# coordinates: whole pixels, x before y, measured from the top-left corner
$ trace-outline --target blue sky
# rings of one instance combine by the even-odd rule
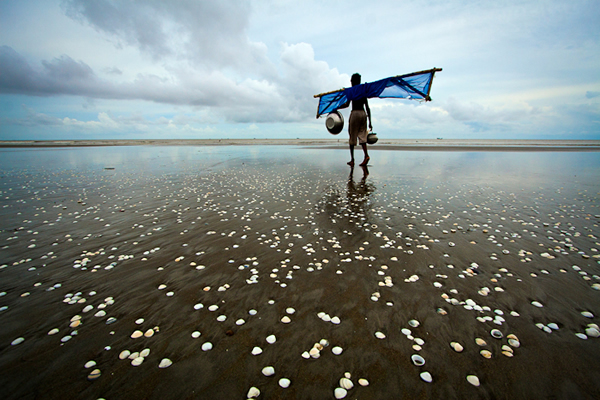
[[[0,3],[0,140],[86,139],[269,138],[328,138],[323,119],[315,120],[317,101],[312,95],[348,86],[351,73],[361,72],[364,82],[440,66],[444,70],[436,74],[431,92],[432,102],[372,99],[373,126],[380,138],[600,139],[600,3],[596,1],[458,1],[454,0],[372,1],[299,1],[97,0],[5,0]]]

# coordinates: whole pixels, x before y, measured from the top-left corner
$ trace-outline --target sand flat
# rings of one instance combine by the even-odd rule
[[[600,157],[598,152],[374,151],[369,168],[348,168],[346,148],[291,146],[162,146],[158,145],[2,149],[0,191],[0,381],[5,399],[31,398],[42,392],[55,398],[244,398],[252,386],[261,390],[260,398],[331,398],[347,371],[354,385],[347,398],[511,398],[597,398],[600,394],[600,339],[586,334],[600,314],[600,200]],[[327,342],[318,358],[301,356],[324,338]],[[137,354],[138,366],[118,356],[125,350]],[[417,367],[411,355],[419,354],[426,363]],[[261,370],[273,365],[275,374],[267,378]],[[459,354],[449,344],[456,341],[465,348]],[[291,380],[287,389],[277,384],[282,377]],[[519,347],[508,342],[510,333],[518,337]],[[478,376],[479,387],[466,380],[470,375]],[[173,362],[166,368],[158,368],[164,358]],[[338,345],[344,351],[337,356],[330,350]],[[500,330],[502,338],[492,337],[492,329]],[[367,379],[369,386],[357,385],[360,378]],[[509,345],[512,357],[501,353]]]

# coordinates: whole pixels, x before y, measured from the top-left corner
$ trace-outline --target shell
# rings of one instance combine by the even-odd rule
[[[411,327],[415,328],[419,326],[420,325],[419,321],[418,321],[414,319],[413,319],[408,322],[408,323]]]
[[[369,384],[368,380],[363,378],[362,378],[358,380],[359,385],[364,386],[368,386]]]
[[[411,357],[411,359],[414,365],[419,366],[421,366],[425,364],[425,359],[419,355],[417,354],[413,354]]]
[[[379,339],[383,339],[387,336],[381,332],[377,331],[376,333],[375,331],[375,337]]]
[[[313,347],[309,352],[309,355],[313,358],[319,358],[320,356],[320,351],[316,348]]]
[[[254,355],[258,355],[262,353],[262,349],[260,347],[256,346],[252,349],[251,354]]]
[[[266,341],[270,344],[272,344],[276,342],[276,336],[274,335],[269,335],[266,339]]]
[[[275,372],[274,367],[270,366],[266,366],[268,367],[264,367],[262,370],[263,375],[267,376],[271,376],[275,374]]]
[[[128,358],[130,354],[131,354],[129,350],[123,350],[119,355],[119,359],[123,360],[124,359]]]
[[[518,340],[510,338],[508,341],[509,345],[515,348],[521,347],[520,346],[520,342]]]
[[[480,353],[482,356],[488,359],[490,359],[492,357],[492,353],[490,351],[486,350],[481,350]]]
[[[137,330],[132,333],[131,338],[135,339],[140,337],[144,335],[144,333],[139,330]]]
[[[287,315],[281,318],[281,322],[287,324],[291,322],[291,320]]]
[[[468,382],[472,385],[477,387],[480,386],[480,382],[478,377],[474,375],[468,375],[466,378]]]
[[[596,338],[600,336],[600,331],[594,327],[590,327],[586,329],[585,332],[588,337],[592,337]]]
[[[336,346],[332,348],[332,353],[336,355],[340,355],[343,351],[342,347]]]
[[[451,342],[450,345],[455,351],[460,353],[461,352],[463,351],[463,347],[460,343],[456,342]]]
[[[485,346],[487,344],[484,340],[480,338],[476,338],[475,341],[477,345],[481,346]]]
[[[499,339],[503,337],[503,336],[502,332],[497,329],[492,329],[490,333],[494,338]]]
[[[353,388],[354,386],[354,385],[351,380],[345,377],[344,377],[340,379],[339,383],[340,387],[345,388],[343,389],[349,390]]]
[[[136,366],[138,366],[142,364],[145,358],[140,356],[132,360],[131,365]]]
[[[170,359],[166,358],[163,358],[159,364],[159,368],[162,368],[160,369],[166,368],[172,365],[172,361]]]
[[[259,389],[255,387],[251,387],[248,392],[247,395],[247,399],[256,398],[260,395],[260,391]]]
[[[291,383],[291,381],[289,379],[285,378],[281,378],[279,381],[279,385],[283,388],[288,388]]]
[[[347,396],[347,390],[339,387],[334,390],[334,395],[336,399],[341,399]]]
[[[148,338],[153,336],[155,332],[154,331],[153,329],[148,329],[144,334],[144,336]]]
[[[425,371],[420,374],[420,378],[424,381],[429,383],[432,382],[432,377],[430,373]]]
[[[206,342],[201,346],[203,347],[201,347],[203,351],[208,351],[212,349],[213,347],[212,343],[210,342]]]
[[[98,369],[94,369],[93,372],[92,370],[88,376],[88,380],[94,380],[100,377],[101,373],[102,372]]]

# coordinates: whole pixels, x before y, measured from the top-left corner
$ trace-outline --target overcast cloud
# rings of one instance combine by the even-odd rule
[[[596,1],[508,1],[476,3],[471,1],[357,2],[238,1],[80,0],[56,1],[27,0],[0,2],[0,139],[106,138],[269,137],[328,137],[323,120],[315,120],[317,101],[312,95],[349,85],[349,76],[358,70],[366,81],[434,67],[444,68],[435,78],[431,95],[434,102],[420,103],[403,100],[372,99],[373,125],[381,137],[414,138],[448,137],[600,139],[600,7]]]

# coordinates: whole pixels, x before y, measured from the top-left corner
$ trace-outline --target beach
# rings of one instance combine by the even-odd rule
[[[367,168],[349,168],[346,140],[221,140],[204,141],[25,141],[0,143],[0,382],[5,399],[69,398],[88,399],[245,399],[258,393],[258,399],[332,399],[339,398],[393,399],[585,399],[600,398],[600,208],[600,143],[591,141],[521,141],[383,140],[370,148],[371,160]]]

